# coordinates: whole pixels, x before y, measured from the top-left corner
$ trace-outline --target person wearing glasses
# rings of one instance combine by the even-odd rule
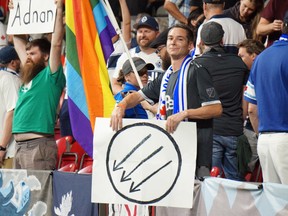
[[[168,69],[171,64],[171,59],[167,51],[166,42],[167,44],[167,37],[169,30],[170,29],[167,29],[165,30],[159,34],[157,38],[150,44],[150,47],[156,49],[155,52],[160,58],[162,61],[162,68],[165,72]]]

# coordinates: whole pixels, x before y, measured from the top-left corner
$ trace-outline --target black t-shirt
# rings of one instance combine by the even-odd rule
[[[221,49],[213,49],[210,51],[195,59],[195,61],[199,63],[209,71],[212,77],[215,87],[220,99],[222,104],[223,110],[222,116],[214,119],[214,134],[225,136],[239,136],[243,134],[243,128],[242,105],[243,88],[246,83],[248,78],[249,72],[245,64],[240,57],[234,54],[224,52],[224,49],[220,48]]]
[[[189,68],[187,86],[187,99],[188,109],[193,109],[219,102],[219,99],[213,85],[212,79],[208,71],[200,65],[196,65],[192,63]],[[212,159],[213,127],[213,119],[203,120],[189,119],[189,121],[197,122],[197,166],[205,166],[210,167]],[[140,92],[147,99],[149,99],[155,102],[158,102],[160,94],[161,82],[164,75],[163,74],[143,88]],[[175,85],[178,77],[178,71],[171,74],[167,87],[166,96],[166,111],[167,117],[173,114],[173,106],[174,104],[173,97]]]

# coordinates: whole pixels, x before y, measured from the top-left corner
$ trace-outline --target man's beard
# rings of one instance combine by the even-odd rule
[[[162,60],[162,69],[165,71],[170,67],[171,63],[171,59],[168,53],[166,51],[164,58]]]
[[[46,67],[44,58],[42,58],[36,63],[32,61],[30,59],[28,64],[27,61],[21,71],[21,77],[23,84],[27,84],[41,71]]]

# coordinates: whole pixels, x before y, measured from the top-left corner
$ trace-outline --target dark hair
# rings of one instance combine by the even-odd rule
[[[39,47],[39,50],[44,54],[45,54],[49,55],[50,53],[51,44],[48,40],[47,38],[42,38],[40,39],[36,39],[29,42],[28,42],[26,46],[26,50],[30,50],[33,47]]]
[[[194,28],[191,23],[192,20],[197,20],[199,16],[201,16],[203,13],[203,8],[200,7],[196,9],[192,11],[191,11],[187,19],[187,23],[189,24],[187,24],[190,28]]]
[[[237,47],[239,48],[241,47],[246,48],[247,53],[251,55],[252,54],[254,53],[258,55],[265,49],[265,46],[260,41],[252,39],[247,39],[243,41],[238,44]]]
[[[170,29],[168,33],[169,36],[169,33],[172,29],[177,28],[181,28],[185,30],[186,30],[188,42],[193,42],[194,36],[193,32],[187,25],[180,23],[173,25]]]
[[[262,0],[250,0],[250,2],[252,2],[255,6],[255,10],[254,15],[261,12],[263,10],[264,6],[264,1]]]
[[[122,83],[120,84],[124,84],[126,80],[125,81],[125,76],[122,69],[119,71],[119,74],[117,78],[117,82]]]

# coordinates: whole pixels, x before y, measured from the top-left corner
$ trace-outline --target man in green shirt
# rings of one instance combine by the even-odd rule
[[[14,167],[18,169],[50,170],[55,168],[57,160],[57,148],[54,136],[54,129],[56,117],[56,112],[59,100],[66,83],[61,62],[61,55],[62,41],[64,33],[64,28],[62,15],[63,11],[63,0],[56,0],[57,13],[54,32],[52,35],[51,43],[45,39],[36,39],[26,44],[26,37],[22,35],[13,35],[14,44],[22,65],[22,85],[19,91],[19,98],[15,107],[12,130],[16,141],[16,151],[14,163]],[[10,9],[14,9],[10,1],[9,5]]]

